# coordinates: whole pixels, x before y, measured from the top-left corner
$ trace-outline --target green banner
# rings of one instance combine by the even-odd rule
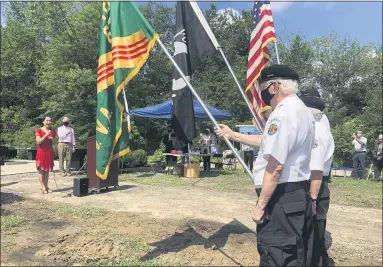
[[[148,58],[150,51],[158,37],[158,35],[141,13],[136,5],[132,2],[103,2],[103,8],[100,41],[100,50],[98,63],[97,86],[96,157],[96,174],[102,179],[106,179],[108,175],[111,162],[129,152],[129,140],[130,126],[128,112],[125,108],[123,94],[123,89],[127,84],[139,71]]]

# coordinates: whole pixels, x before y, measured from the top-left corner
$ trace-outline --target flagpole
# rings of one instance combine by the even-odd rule
[[[217,122],[202,100],[191,84],[182,71],[178,65],[168,51],[160,39],[158,37],[157,41],[165,53],[179,73],[187,85],[194,96],[199,102],[206,113],[217,129],[219,126]],[[238,153],[233,145],[225,135],[224,139],[226,143],[233,152],[236,157],[242,165],[245,170],[251,179],[253,180],[252,176],[253,176],[252,172],[250,171],[248,167]]]
[[[126,96],[125,87],[123,89],[123,94],[125,109],[126,115],[127,113],[127,118],[128,132],[130,132],[130,117],[129,113],[128,104]]]
[[[277,60],[277,64],[280,64],[279,54],[278,53],[277,43],[275,40],[274,44],[276,53]]]
[[[241,94],[247,105],[256,124],[261,134],[262,132],[263,134],[263,128],[256,115],[248,99],[237,78],[228,61],[221,47],[217,47],[220,52],[224,60],[224,61],[233,77]]]

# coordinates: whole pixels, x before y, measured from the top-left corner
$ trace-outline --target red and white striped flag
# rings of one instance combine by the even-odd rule
[[[265,124],[264,118],[260,114],[260,109],[264,107],[265,105],[261,98],[259,87],[259,79],[262,69],[266,67],[270,64],[269,60],[270,60],[269,50],[267,46],[270,41],[276,42],[276,38],[270,3],[269,1],[258,1],[254,3],[252,31],[251,35],[246,81],[246,94],[258,119],[258,120],[263,128]]]

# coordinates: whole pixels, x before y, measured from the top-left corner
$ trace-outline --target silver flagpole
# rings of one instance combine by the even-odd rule
[[[235,81],[240,92],[247,105],[258,128],[261,134],[262,132],[263,134],[263,129],[250,103],[236,76],[229,63],[221,47],[217,47],[220,52]]]
[[[128,104],[126,96],[125,87],[123,89],[123,95],[125,107],[125,111],[127,115],[127,119],[128,129],[129,132],[130,124],[130,117],[129,113]]]
[[[219,128],[219,126],[217,122],[212,115],[204,103],[186,77],[178,65],[168,51],[160,39],[158,37],[157,41],[165,53],[177,70],[187,85],[194,96],[199,102],[206,113],[212,122],[214,123],[215,127]],[[224,139],[226,143],[230,148],[233,152],[236,157],[242,165],[245,170],[251,179],[253,180],[252,175],[253,177],[252,173],[238,153],[233,145],[225,135]]]
[[[277,63],[280,64],[280,61],[278,51],[277,44],[275,40],[274,44],[276,53],[277,61]]]
[[[258,128],[261,133],[263,132],[263,127],[262,129],[261,124],[258,119],[248,99],[238,80],[227,59],[223,52],[222,48],[219,46],[218,42],[215,37],[215,36],[205,18],[196,1],[194,0],[189,0],[189,2],[191,6],[199,20],[206,32],[214,46],[217,50],[219,50],[226,64],[229,69],[231,74],[233,77],[242,96],[245,101]]]

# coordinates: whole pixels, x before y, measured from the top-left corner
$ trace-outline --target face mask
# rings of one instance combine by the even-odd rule
[[[264,103],[268,106],[270,106],[271,101],[274,96],[273,94],[270,94],[269,90],[267,89],[269,88],[266,89],[262,91],[261,92],[261,97]]]
[[[357,136],[357,137],[361,137],[362,135],[358,133]]]
[[[64,122],[63,124],[64,126],[68,126],[69,124],[69,122]]]

